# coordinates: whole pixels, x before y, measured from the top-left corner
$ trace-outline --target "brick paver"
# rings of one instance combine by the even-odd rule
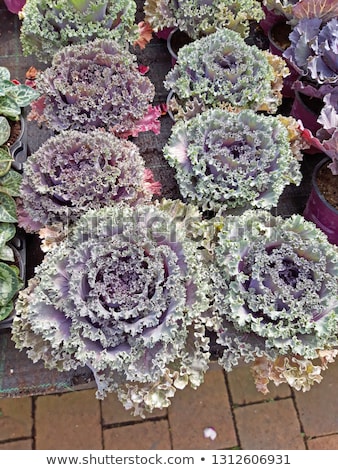
[[[2,441],[27,437],[32,437],[32,429],[33,425],[32,412],[32,399],[28,397],[15,399],[4,399],[0,400],[0,441]]]
[[[235,419],[240,439],[241,448],[245,450],[257,450],[261,449],[282,450],[301,450],[306,448],[301,433],[300,425],[292,399],[284,399],[240,407],[234,410]]]
[[[24,439],[22,440],[12,441],[4,443],[0,443],[0,450],[32,450],[33,448],[33,440],[31,439]]]
[[[57,449],[61,450],[70,449],[76,450],[91,449],[102,449],[101,423],[100,406],[99,400],[95,399],[95,390],[87,390],[77,392],[67,393],[60,395],[39,396],[36,400],[36,413],[35,418],[36,436],[36,447],[38,450],[43,449]]]
[[[103,430],[104,445],[104,449],[125,450],[171,450],[171,445],[168,424],[168,420],[152,421],[148,420],[148,421],[127,426],[123,426]]]
[[[211,368],[207,373],[205,377],[205,381],[196,391],[187,386],[184,390],[178,391],[172,400],[172,403],[168,410],[168,414],[174,449],[223,449],[237,446],[237,441],[231,411],[228,394],[225,382],[223,370],[221,367],[213,364]],[[204,428],[213,427],[217,433],[217,438],[213,440],[204,437]]]
[[[268,385],[270,393],[266,395],[258,391],[257,391],[252,374],[248,365],[244,365],[236,368],[227,374],[229,388],[233,403],[236,405],[241,405],[265,401],[278,398],[285,398],[291,396],[291,388],[286,384],[282,384],[277,387],[272,383]]]
[[[335,435],[331,435],[319,437],[313,439],[309,439],[307,442],[308,449],[311,450],[338,450],[338,434],[333,434]]]
[[[135,422],[140,421],[144,420],[138,416],[133,416],[130,410],[126,410],[118,399],[114,393],[110,393],[102,402],[102,421],[103,425],[109,425],[121,423]],[[160,417],[165,418],[167,415],[167,408],[162,410],[157,410],[150,414],[151,413],[145,414],[146,418],[158,418]]]
[[[338,433],[338,401],[337,397],[338,379],[338,368],[337,363],[333,364],[329,364],[329,368],[323,374],[323,381],[319,384],[314,384],[310,391],[306,392],[296,392],[295,395],[296,404],[299,412],[300,419],[303,425],[304,431],[307,437],[322,436],[322,435]]]

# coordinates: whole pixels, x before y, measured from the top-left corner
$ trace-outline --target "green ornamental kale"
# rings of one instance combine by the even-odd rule
[[[270,209],[276,206],[285,187],[290,183],[299,184],[302,177],[300,170],[301,142],[300,137],[294,147],[289,130],[294,129],[294,136],[298,134],[296,121],[291,118],[281,119],[277,116],[266,116],[247,109],[237,113],[219,109],[210,109],[188,120],[178,120],[174,125],[168,141],[163,150],[165,158],[175,170],[179,187],[184,200],[198,205],[202,210],[206,210],[259,208]]]
[[[288,75],[289,71],[284,60],[268,52],[246,44],[243,38],[236,32],[224,28],[182,47],[178,52],[178,59],[174,67],[166,75],[164,83],[165,88],[173,92],[177,101],[178,109],[187,112],[188,107],[196,105],[202,109],[227,106],[251,109],[255,111],[266,111],[270,113],[275,113],[282,100],[281,91],[284,77]],[[169,103],[169,108],[175,108],[176,104]]]
[[[126,46],[133,43],[138,35],[137,25],[135,24],[136,4],[133,0],[121,0],[115,1],[107,0],[27,0],[22,12],[22,23],[20,35],[24,55],[33,54],[42,61],[48,63],[56,52],[64,46],[72,44],[82,44],[95,39],[113,39]]]
[[[320,359],[328,351],[338,347],[338,252],[337,247],[329,243],[325,235],[311,222],[306,221],[301,215],[294,215],[286,219],[279,216],[275,217],[265,211],[246,211],[242,216],[232,216],[217,220],[218,232],[214,248],[214,262],[210,269],[212,309],[213,316],[207,316],[207,325],[217,334],[217,343],[223,348],[223,354],[219,362],[228,372],[241,361],[250,362],[263,358],[273,362],[282,357],[288,359],[281,369],[296,361],[309,365],[302,372],[301,380],[295,376],[300,371],[296,368],[287,380],[298,389],[306,390],[313,380],[313,360]]]
[[[154,31],[158,31],[165,28],[177,27],[182,31],[186,32],[191,38],[196,39],[214,32],[220,28],[228,28],[240,33],[242,37],[246,37],[249,32],[249,24],[251,20],[258,21],[264,18],[264,14],[261,6],[259,2],[255,0],[218,0],[211,2],[207,0],[181,0],[177,1],[169,0],[145,0],[144,6],[145,20],[150,24]]]

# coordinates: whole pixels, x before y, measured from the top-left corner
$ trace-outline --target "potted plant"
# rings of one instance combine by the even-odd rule
[[[256,0],[218,0],[214,2],[209,2],[206,0],[181,0],[177,2],[170,0],[145,0],[143,9],[145,21],[152,27],[153,31],[157,32],[165,28],[177,28],[188,35],[193,40],[200,38],[214,32],[220,28],[228,28],[241,34],[242,37],[246,37],[249,32],[249,24],[251,20],[258,21],[263,18],[263,12],[260,3]]]
[[[313,133],[319,130],[318,118],[323,104],[322,100],[326,93],[327,85],[332,86],[338,86],[338,70],[337,66],[338,56],[337,50],[338,40],[338,18],[334,17],[325,22],[322,18],[313,17],[309,18],[302,18],[294,27],[289,37],[291,42],[290,46],[286,49],[283,55],[293,66],[300,74],[299,79],[294,83],[295,95],[295,100],[291,112],[293,116],[302,120],[304,125]]]
[[[202,37],[214,32],[220,28],[227,28],[239,32],[243,38],[249,36],[249,26],[251,21],[258,21],[264,17],[260,3],[256,0],[219,0],[212,2],[205,0],[182,0],[178,1],[168,0],[146,0],[143,7],[146,21],[156,33],[164,29],[170,30],[167,40],[168,49],[173,58],[173,64],[177,59],[177,53],[180,47],[194,40]]]
[[[9,149],[13,160],[13,166],[20,171],[23,162],[27,156],[27,151],[25,139],[26,124],[24,114],[24,108],[31,104],[31,102],[39,97],[39,93],[29,86],[20,83],[16,80],[11,80],[10,72],[8,67],[0,66],[0,146],[4,146]]]
[[[298,126],[294,119],[281,116],[268,116],[249,110],[243,110],[237,113],[218,108],[205,111],[186,121],[180,120],[174,124],[168,142],[164,148],[164,156],[174,169],[180,190],[185,201],[196,204],[204,211],[212,212],[223,211],[243,211],[249,208],[260,208],[269,209],[276,207],[280,196],[287,185],[292,184],[300,185],[302,177],[300,167],[301,151],[303,144]]]
[[[315,168],[312,177],[312,185],[310,194],[305,208],[304,215],[307,219],[312,221],[326,233],[330,242],[338,245],[338,197],[337,193],[338,179],[338,86],[331,89],[324,97],[324,104],[318,120],[322,127],[317,132],[315,136],[307,129],[303,129],[302,133],[303,137],[322,157]]]
[[[142,30],[143,22],[140,27],[135,23],[136,7],[136,2],[132,0],[121,0],[117,1],[107,0],[102,1],[94,0],[54,0],[50,1],[28,0],[20,14],[22,21],[20,33],[20,38],[24,55],[33,54],[43,62],[50,63],[55,53],[65,46],[72,44],[82,44],[95,39],[112,39],[124,45],[127,50],[129,45],[136,44],[142,45],[146,37],[140,37]]]
[[[206,295],[207,283],[198,244],[190,238],[187,228],[187,221],[200,218],[196,210],[175,201],[164,202],[131,207],[123,203],[86,212],[70,229],[67,238],[48,251],[26,289],[20,291],[12,328],[12,337],[18,349],[26,349],[28,355],[34,362],[41,359],[47,367],[66,371],[86,364],[93,372],[97,386],[97,398],[103,398],[108,392],[116,392],[122,404],[134,414],[143,416],[144,412],[168,407],[176,391],[190,385],[195,389],[202,383],[209,359],[209,348],[200,314],[208,303]]]
[[[218,362],[228,371],[242,362],[252,365],[258,390],[268,393],[267,383],[271,380],[277,385],[287,383],[296,390],[308,391],[315,382],[321,382],[321,373],[337,354],[338,336],[338,300],[337,293],[338,253],[337,248],[330,244],[320,229],[297,213],[285,219],[279,216],[272,216],[268,211],[250,210],[239,216],[218,217],[215,221],[215,242],[213,248],[213,262],[210,266],[210,276],[212,307],[205,318],[208,328],[216,334],[216,341],[224,350]]]
[[[281,89],[283,85],[283,79],[289,72],[283,59],[272,54],[267,51],[263,51],[254,46],[247,45],[239,33],[224,28],[181,48],[178,54],[178,61],[165,77],[164,86],[174,94],[173,99],[168,100],[168,107],[178,118],[182,115],[190,116],[208,108],[229,105],[235,108],[247,108],[257,111],[265,111],[269,113],[275,113],[282,100]]]
[[[13,161],[7,147],[0,147],[0,293],[0,328],[7,328],[13,318],[14,310],[14,300],[19,290],[24,286],[25,276],[25,254],[24,241],[20,239],[16,226],[17,220],[16,202],[15,198],[19,195],[19,189],[21,181],[21,174],[10,167]]]
[[[49,128],[57,132],[64,130],[76,130],[85,131],[100,128],[106,129],[120,137],[137,136],[139,132],[151,130],[158,134],[160,130],[159,118],[162,112],[160,108],[151,104],[155,94],[155,88],[151,81],[139,71],[136,54],[130,52],[113,40],[102,40],[98,39],[84,44],[66,46],[54,55],[51,66],[40,72],[36,78],[36,88],[41,95],[40,99],[32,103],[28,118],[44,124]]]
[[[111,205],[123,201],[131,205],[150,202],[154,194],[160,194],[160,184],[154,181],[151,170],[145,167],[144,161],[139,152],[137,145],[125,139],[119,139],[109,132],[98,130],[84,132],[74,131],[64,131],[44,142],[36,152],[30,155],[24,165],[24,170],[20,190],[20,202],[18,206],[18,215],[19,225],[27,232],[36,232],[47,226],[60,225],[66,227],[72,224],[85,212],[90,209],[98,209],[106,205]]]

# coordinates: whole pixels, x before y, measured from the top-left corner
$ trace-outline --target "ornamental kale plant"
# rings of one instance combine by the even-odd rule
[[[289,38],[291,42],[290,46],[286,49],[283,55],[303,77],[309,78],[319,85],[329,83],[334,84],[338,84],[338,19],[334,18],[327,22],[319,18],[305,19],[300,20],[290,33]]]
[[[287,20],[288,24],[295,25],[303,18],[319,18],[326,22],[338,15],[338,5],[336,0],[263,0],[263,5],[269,10],[278,15],[284,16]]]
[[[233,208],[244,210],[249,207],[255,207],[269,209],[277,205],[280,195],[289,183],[299,184],[301,180],[300,164],[297,159],[301,158],[300,150],[302,146],[297,123],[293,118],[260,115],[251,110],[243,110],[237,114],[221,109],[213,109],[204,112],[186,121],[180,120],[174,124],[171,135],[164,149],[164,155],[168,162],[176,171],[176,176],[181,194],[186,201],[196,204],[203,210],[213,210]]]
[[[218,230],[214,250],[214,261],[210,268],[211,293],[213,316],[207,316],[207,325],[217,334],[217,342],[223,349],[223,355],[219,362],[228,372],[242,360],[248,363],[256,360],[255,369],[259,386],[263,391],[269,376],[277,383],[286,382],[298,390],[308,390],[314,381],[319,381],[321,371],[335,354],[332,350],[338,346],[338,293],[337,286],[338,264],[338,248],[329,243],[322,231],[299,215],[293,215],[289,218],[274,217],[266,211],[255,210],[246,212],[240,216],[232,216],[217,219]]]
[[[48,252],[25,290],[21,291],[16,306],[16,314],[12,329],[13,339],[18,349],[27,348],[27,354],[34,362],[42,359],[47,367],[66,371],[85,364],[92,369],[97,385],[97,398],[103,398],[109,391],[116,391],[122,403],[136,415],[168,406],[177,389],[182,389],[189,384],[194,388],[200,385],[208,367],[209,349],[200,314],[208,303],[206,297],[206,277],[198,244],[189,239],[186,222],[200,217],[197,211],[178,202],[165,201],[161,204],[139,205],[135,208],[122,204],[88,212],[79,219],[65,240]]]
[[[160,194],[160,184],[154,182],[151,170],[145,168],[144,161],[137,146],[133,143],[124,139],[120,139],[105,131],[94,130],[86,133],[78,131],[65,131],[54,137],[50,137],[36,152],[29,156],[24,165],[24,169],[20,192],[21,204],[18,204],[19,224],[27,232],[36,231],[46,225],[54,225],[60,223],[66,225],[73,222],[89,209],[98,209],[106,205],[114,204],[123,201],[131,205],[148,202],[152,199],[153,193]]]
[[[307,143],[317,149],[331,158],[331,162],[328,166],[334,175],[338,175],[338,86],[333,87],[329,86],[323,86],[322,91],[325,88],[330,88],[323,98],[324,105],[317,120],[323,127],[317,131],[315,137],[308,129],[302,128],[302,136]]]
[[[63,47],[72,44],[83,44],[94,39],[113,39],[126,47],[138,39],[138,28],[135,22],[136,2],[132,0],[121,0],[115,1],[107,0],[28,0],[20,14],[22,21],[20,36],[23,52],[26,55],[34,54],[40,60],[47,63],[51,61],[54,54]]]
[[[140,131],[152,130],[158,134],[160,130],[160,124],[158,119],[161,114],[160,110],[151,106],[155,93],[155,88],[149,79],[139,72],[136,55],[127,51],[116,42],[107,40],[97,40],[83,45],[73,45],[65,47],[54,56],[52,65],[37,76],[36,83],[36,88],[43,96],[31,105],[32,110],[28,117],[46,125],[53,130],[60,131],[68,129],[86,131],[101,127],[121,137],[136,136]]]
[[[177,1],[169,0],[145,0],[144,5],[145,21],[149,23],[153,30],[157,32],[165,28],[177,27],[182,31],[186,32],[192,39],[196,39],[214,32],[220,28],[228,28],[241,34],[242,37],[246,37],[249,33],[249,22],[252,20],[258,21],[264,17],[263,11],[259,2],[255,0],[219,0],[212,2],[205,0],[181,0]]]
[[[249,108],[255,111],[266,111],[270,113],[275,113],[282,100],[281,90],[283,85],[283,78],[290,73],[283,59],[266,51],[262,51],[255,46],[249,46],[237,32],[225,28],[182,47],[178,53],[178,61],[166,76],[164,83],[165,89],[174,91],[175,99],[169,103],[169,108],[180,113],[190,115],[189,107],[201,110],[209,108],[229,105],[236,108]]]

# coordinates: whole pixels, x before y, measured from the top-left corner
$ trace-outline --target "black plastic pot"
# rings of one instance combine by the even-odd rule
[[[12,166],[16,171],[22,172],[23,168],[23,163],[26,161],[28,153],[27,132],[27,128],[26,119],[23,111],[20,116],[21,131],[19,136],[15,143],[11,145],[9,149],[12,157],[14,161],[13,160]]]
[[[8,244],[12,249],[14,253],[15,263],[18,266],[21,280],[23,281],[24,285],[26,285],[26,241],[25,234],[18,228],[17,233],[13,239],[8,242]],[[15,314],[15,310],[13,310],[11,314],[6,318],[0,322],[0,330],[6,329],[10,328]]]

